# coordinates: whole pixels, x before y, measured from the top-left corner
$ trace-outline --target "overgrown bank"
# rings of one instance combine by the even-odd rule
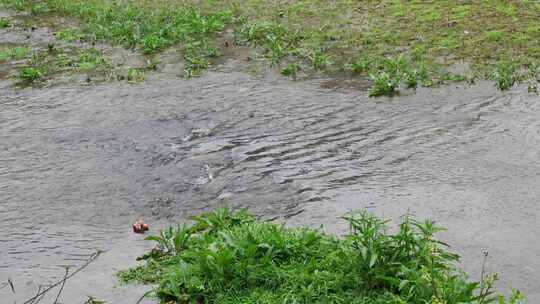
[[[527,82],[531,91],[535,91],[540,77],[540,4],[534,0],[490,1],[405,1],[395,0],[373,1],[334,1],[330,2],[309,0],[287,1],[239,0],[211,1],[145,1],[141,0],[121,1],[95,0],[88,1],[64,0],[31,1],[27,0],[0,0],[4,6],[37,14],[64,14],[81,19],[80,40],[103,40],[138,48],[147,53],[157,52],[178,45],[186,62],[185,75],[189,77],[197,75],[210,66],[213,58],[221,56],[225,49],[235,45],[252,46],[259,52],[257,58],[280,69],[285,76],[298,77],[320,73],[345,73],[369,76],[372,84],[371,95],[389,95],[398,90],[400,86],[415,87],[419,85],[429,86],[444,82],[483,79],[494,79],[500,89],[507,89],[517,82]],[[223,42],[225,29],[233,30],[234,37]]]
[[[281,225],[259,222],[251,215],[243,211],[235,213],[225,208],[197,216],[192,226],[180,226],[162,231],[160,236],[151,236],[146,239],[157,242],[157,247],[142,258],[146,260],[145,265],[119,273],[123,281],[156,284],[152,293],[163,303],[258,303],[262,304],[295,303],[418,303],[447,304],[470,303],[522,303],[523,297],[517,291],[507,300],[495,293],[493,286],[496,276],[483,276],[482,282],[471,282],[455,265],[459,257],[448,250],[447,245],[433,237],[441,229],[431,221],[419,222],[410,217],[404,217],[396,233],[389,233],[387,223],[365,212],[348,215],[344,217],[350,224],[350,234],[343,238],[337,238],[312,229],[290,229]]]

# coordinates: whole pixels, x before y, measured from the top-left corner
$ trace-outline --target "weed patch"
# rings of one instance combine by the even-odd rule
[[[25,0],[2,0],[1,3],[11,8],[29,10],[36,14],[49,13],[73,16],[79,18],[82,24],[81,31],[72,28],[63,30],[57,33],[57,37],[62,40],[73,41],[87,39],[110,42],[132,48],[138,48],[145,53],[153,53],[177,44],[181,45],[183,51],[192,58],[195,53],[200,59],[196,64],[189,63],[194,66],[192,75],[198,74],[198,70],[206,69],[209,65],[200,63],[215,53],[211,37],[222,30],[231,19],[230,13],[226,10],[204,14],[193,8],[173,8],[166,6],[158,6],[148,9],[134,3],[121,3],[102,0],[82,1],[49,0],[38,3]],[[35,9],[37,5],[41,6],[36,13]]]
[[[84,73],[95,75],[101,74],[104,77],[108,77],[109,71],[114,65],[109,61],[102,52],[94,48],[60,48],[50,43],[46,49],[37,50],[30,53],[28,49],[24,48],[17,52],[11,51],[10,58],[18,57],[25,60],[17,63],[18,73],[17,78],[27,82],[35,82],[50,79],[59,74]]]
[[[22,80],[28,82],[33,82],[39,79],[43,76],[43,72],[40,69],[32,67],[25,67],[20,70],[18,77]]]
[[[484,304],[496,302],[517,304],[522,302],[523,296],[517,291],[507,300],[496,294],[493,285],[497,276],[485,276],[480,283],[471,281],[455,266],[460,257],[448,250],[448,245],[436,239],[435,234],[442,230],[432,221],[418,221],[408,216],[403,217],[396,233],[388,233],[388,222],[364,212],[348,214],[344,218],[350,224],[350,232],[345,238],[337,238],[312,229],[291,229],[278,224],[260,222],[245,211],[232,212],[226,208],[195,217],[194,224],[163,230],[160,235],[146,238],[156,243],[156,247],[142,258],[146,264],[117,274],[124,281],[156,284],[153,294],[163,303],[262,303],[266,304],[299,303],[351,303],[355,304],[410,303],[469,303]]]
[[[493,73],[500,61],[510,58],[517,66],[528,66],[538,62],[540,55],[540,29],[538,22],[540,7],[536,1],[453,1],[449,0],[429,1],[338,1],[330,3],[312,0],[284,1],[243,0],[203,1],[194,0],[176,1],[166,0],[155,2],[139,0],[118,1],[100,0],[81,1],[77,0],[51,0],[41,1],[19,0],[0,0],[0,4],[13,9],[29,11],[35,14],[67,15],[80,19],[81,32],[68,30],[58,33],[59,39],[72,40],[80,39],[106,41],[140,50],[145,53],[155,53],[173,46],[179,46],[186,61],[184,74],[187,78],[197,76],[210,66],[212,57],[219,56],[218,36],[227,28],[236,33],[231,43],[251,46],[258,51],[259,57],[273,66],[294,64],[308,76],[323,72],[331,74],[342,71],[352,71],[357,74],[370,75],[373,80],[372,95],[391,94],[401,86],[432,85],[454,80],[447,77],[454,63],[466,62],[471,70],[465,73],[474,78],[503,79],[504,70],[495,77]],[[376,67],[381,58],[399,58],[408,58],[413,63],[411,72],[404,75],[394,75],[389,71]],[[518,82],[531,80],[525,76],[513,79]],[[497,86],[503,88],[511,82],[505,81]],[[286,68],[285,73],[291,75],[292,70]]]
[[[0,18],[0,29],[7,28],[11,26],[11,21],[10,23],[9,19],[5,18]]]
[[[15,46],[17,47],[13,47],[2,49],[0,49],[0,62],[1,62],[9,60],[20,60],[24,58],[28,55],[30,51],[29,48],[22,46]]]
[[[516,73],[517,67],[515,64],[509,61],[499,61],[495,66],[492,75],[493,80],[496,82],[497,87],[501,90],[507,90],[511,88],[515,83],[517,79]]]
[[[60,40],[71,42],[84,40],[85,36],[79,29],[75,28],[66,28],[66,29],[59,31],[55,33],[55,37]]]

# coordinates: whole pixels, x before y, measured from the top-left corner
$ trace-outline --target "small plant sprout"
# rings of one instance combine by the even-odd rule
[[[0,19],[0,29],[7,28],[11,26],[11,23],[9,19],[3,17],[1,18]]]
[[[300,68],[298,64],[292,63],[290,64],[288,64],[285,68],[281,70],[281,74],[285,76],[288,76],[294,79],[296,79],[297,75],[300,70]]]
[[[22,80],[28,82],[33,82],[41,78],[43,74],[41,70],[37,68],[33,67],[25,67],[20,70],[18,77]]]
[[[517,80],[516,70],[517,68],[515,64],[509,61],[505,60],[500,60],[494,67],[492,74],[493,79],[496,83],[497,87],[501,90],[508,90],[514,85]]]
[[[138,69],[133,68],[129,68],[127,72],[127,74],[126,78],[128,82],[135,83],[142,82],[145,80],[145,76],[144,72]]]

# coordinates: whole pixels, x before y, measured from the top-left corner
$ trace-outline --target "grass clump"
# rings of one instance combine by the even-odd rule
[[[517,77],[516,72],[517,68],[516,64],[515,64],[510,61],[504,60],[506,61],[501,61],[496,64],[493,71],[492,76],[493,79],[496,83],[497,87],[501,90],[507,90],[511,88],[517,81]]]
[[[494,293],[493,286],[496,276],[485,277],[481,283],[471,281],[454,266],[460,257],[448,250],[448,246],[434,237],[441,229],[431,221],[420,222],[408,216],[403,218],[396,233],[388,233],[388,223],[366,212],[353,213],[343,217],[350,223],[350,232],[345,238],[336,238],[316,230],[301,228],[294,229],[271,223],[260,222],[245,211],[233,212],[226,208],[199,215],[191,226],[184,225],[163,230],[159,236],[149,236],[148,240],[156,242],[157,247],[141,258],[146,260],[146,264],[117,274],[123,281],[157,284],[153,292],[162,303],[254,303],[274,304],[283,303],[343,303],[364,304],[445,303],[449,304],[468,303],[482,304],[491,303],[521,303],[522,295],[516,291],[508,301]]]
[[[79,29],[75,28],[66,28],[55,33],[55,37],[60,40],[62,40],[70,42],[80,41],[84,39],[86,37],[85,36]]]
[[[93,48],[85,49],[80,52],[78,60],[75,61],[71,64],[81,70],[88,70],[105,69],[111,66],[111,64],[104,56],[101,52]]]
[[[145,80],[145,76],[144,72],[140,71],[140,70],[132,68],[129,68],[127,74],[127,81],[130,82],[142,82]]]
[[[288,76],[294,79],[296,79],[297,76],[299,71],[300,71],[300,67],[298,64],[292,63],[291,63],[281,70],[281,74],[285,76]]]
[[[43,76],[43,72],[39,69],[34,67],[25,67],[20,70],[18,77],[22,80],[26,82],[33,82],[39,79]]]
[[[113,64],[105,55],[102,51],[94,48],[64,47],[58,47],[53,44],[49,44],[46,49],[41,49],[30,52],[26,47],[17,52],[13,51],[10,52],[12,58],[26,59],[17,63],[15,67],[18,72],[16,77],[26,82],[49,81],[59,75],[84,73],[88,75],[97,76],[103,78],[110,77],[110,69],[113,68]],[[0,51],[0,59],[3,57]]]
[[[7,28],[11,26],[11,23],[9,19],[3,17],[1,18],[0,19],[0,29]]]
[[[30,50],[28,47],[22,46],[14,46],[16,47],[11,47],[3,49],[0,49],[0,62],[6,61],[9,60],[20,60],[24,58],[29,54]]]
[[[361,58],[349,67],[354,71],[366,71],[370,72],[370,78],[373,83],[369,91],[369,96],[380,96],[384,95],[391,96],[398,92],[400,86],[404,85],[408,88],[417,88],[419,84],[426,86],[431,86],[432,82],[427,73],[424,67],[417,67],[411,61],[401,56],[394,58],[371,58],[369,59]]]

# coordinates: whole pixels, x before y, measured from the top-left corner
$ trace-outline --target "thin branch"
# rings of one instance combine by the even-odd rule
[[[144,298],[148,295],[154,291],[152,290],[149,291],[145,293],[140,297],[136,303],[136,304],[140,304]]]
[[[9,281],[7,281],[10,287],[13,294],[15,294],[15,290],[13,282],[10,277],[8,280]]]
[[[485,277],[486,271],[486,263],[488,258],[489,252],[487,251],[485,251],[483,252],[484,256],[482,264],[481,276],[480,281],[480,290],[482,290],[483,292],[484,286]]]
[[[38,286],[38,290],[36,294],[36,295],[30,303],[31,304],[33,304],[37,298],[38,298],[41,291],[42,287],[41,285]]]
[[[23,304],[31,304],[35,301],[41,296],[48,292],[55,287],[61,284],[72,277],[79,272],[85,268],[97,258],[102,252],[103,251],[97,251],[89,257],[89,259],[81,266],[73,272],[60,281],[57,282],[51,285],[44,289],[35,296],[32,298],[24,302]]]
[[[57,302],[62,292],[69,273],[69,267],[66,267],[66,271],[63,279],[62,284],[56,297],[53,303],[53,304],[57,304]]]

